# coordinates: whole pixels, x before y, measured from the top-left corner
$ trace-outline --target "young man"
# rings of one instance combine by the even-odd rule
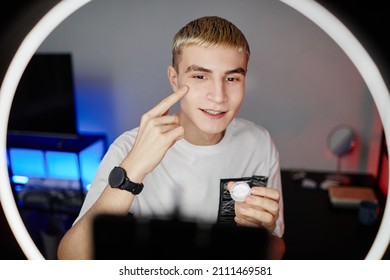
[[[272,252],[269,258],[281,258],[284,253],[284,243],[282,238],[284,230],[283,209],[278,153],[267,131],[254,123],[236,117],[245,94],[245,79],[250,52],[249,46],[245,37],[237,27],[227,20],[217,17],[203,17],[190,22],[175,35],[172,49],[173,57],[173,65],[168,67],[168,78],[174,92],[141,117],[140,127],[123,134],[111,145],[100,166],[96,177],[87,195],[79,216],[72,227],[63,237],[58,250],[59,259],[88,259],[93,257],[92,230],[92,222],[95,216],[102,213],[109,214],[127,215],[130,211],[137,217],[165,218],[177,211],[182,219],[191,221],[211,223],[231,221],[241,226],[265,227],[272,235]],[[233,181],[251,181],[251,194],[242,202],[234,202],[230,197],[229,192]],[[180,102],[180,109],[175,115],[167,112],[176,102]]]

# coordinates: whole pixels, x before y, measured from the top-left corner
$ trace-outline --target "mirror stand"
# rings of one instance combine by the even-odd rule
[[[337,156],[337,167],[336,172],[335,174],[331,174],[327,176],[327,180],[334,181],[336,185],[346,186],[350,184],[351,180],[351,178],[350,177],[346,175],[342,175],[341,170],[341,164],[342,156]]]
[[[353,151],[356,145],[356,140],[357,136],[351,126],[345,125],[339,125],[333,129],[329,135],[328,140],[328,146],[331,151],[337,158],[337,164],[336,173],[328,175],[322,185],[322,189],[328,189],[330,185],[345,186],[349,185],[351,181],[350,177],[341,173],[341,162],[343,157]]]

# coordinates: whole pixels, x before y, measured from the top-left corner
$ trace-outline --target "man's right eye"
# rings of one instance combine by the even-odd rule
[[[203,75],[194,75],[193,78],[201,80],[204,80],[205,78],[205,76]]]

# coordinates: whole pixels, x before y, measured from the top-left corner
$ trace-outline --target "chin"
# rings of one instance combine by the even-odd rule
[[[198,126],[199,130],[206,134],[212,135],[216,135],[224,132],[230,122],[228,123],[219,123],[217,124],[203,123]]]

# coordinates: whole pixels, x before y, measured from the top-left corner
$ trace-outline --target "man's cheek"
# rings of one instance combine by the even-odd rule
[[[180,101],[180,106],[181,110],[185,111],[189,106],[189,104],[191,104],[190,100],[188,100],[188,95],[190,94],[190,90]]]

